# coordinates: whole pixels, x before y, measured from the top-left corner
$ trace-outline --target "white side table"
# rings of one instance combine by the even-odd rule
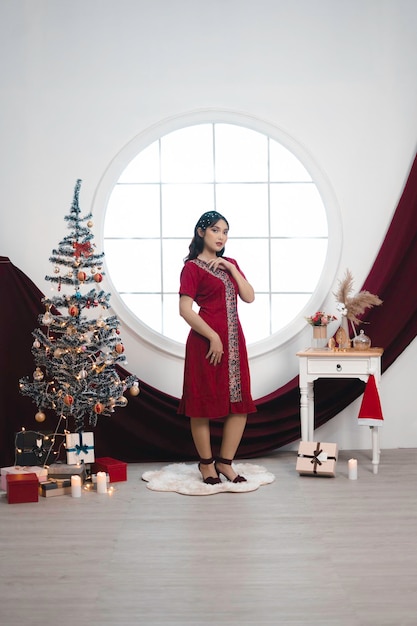
[[[299,365],[300,410],[301,428],[301,441],[314,441],[314,381],[320,378],[354,378],[367,382],[370,375],[374,375],[376,384],[378,389],[381,378],[381,359],[383,352],[383,348],[371,348],[365,351],[350,349],[343,351],[334,351],[328,348],[319,349],[309,348],[304,351],[298,351]],[[372,448],[372,459],[373,473],[377,474],[380,457],[379,432],[378,426],[371,426]]]

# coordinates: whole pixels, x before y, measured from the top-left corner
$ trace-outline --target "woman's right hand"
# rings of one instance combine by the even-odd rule
[[[208,352],[205,358],[209,360],[212,365],[216,365],[220,363],[222,359],[223,354],[224,354],[222,341],[218,335],[215,335],[210,341],[210,347]]]

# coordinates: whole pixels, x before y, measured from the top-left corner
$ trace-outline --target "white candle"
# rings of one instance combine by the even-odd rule
[[[103,494],[107,493],[107,486],[106,473],[104,472],[98,472],[97,475],[97,493],[102,494]]]
[[[71,478],[71,493],[72,497],[81,497],[81,477],[78,475],[72,475]]]
[[[357,460],[352,458],[348,462],[348,476],[350,480],[356,480],[358,477],[358,471]]]

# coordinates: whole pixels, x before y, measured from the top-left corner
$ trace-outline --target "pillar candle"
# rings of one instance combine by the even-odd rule
[[[348,462],[348,476],[350,480],[356,480],[358,477],[358,473],[357,460],[355,459],[350,459]]]
[[[72,475],[71,478],[71,493],[72,497],[81,497],[81,477],[78,475]]]
[[[97,475],[97,493],[102,494],[103,494],[107,493],[107,486],[106,473],[104,472],[98,472]]]

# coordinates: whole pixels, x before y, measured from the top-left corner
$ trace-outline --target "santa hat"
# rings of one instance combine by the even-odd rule
[[[383,426],[383,418],[380,400],[376,384],[374,375],[369,375],[358,416],[358,421],[359,425],[376,426]]]

